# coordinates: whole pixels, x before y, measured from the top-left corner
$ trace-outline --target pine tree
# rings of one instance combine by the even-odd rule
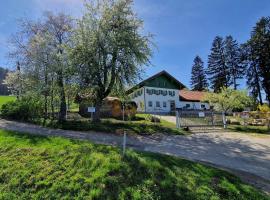
[[[252,62],[253,66],[257,66],[256,68],[261,79],[260,83],[266,94],[266,98],[269,104],[270,104],[270,17],[264,17],[259,20],[253,30],[251,34],[251,38],[248,42],[249,45],[251,49],[251,54],[253,59]]]
[[[261,78],[259,72],[259,66],[256,61],[255,56],[252,52],[252,48],[251,48],[250,44],[246,43],[248,44],[244,44],[241,46],[242,58],[243,56],[242,63],[247,69],[246,72],[247,84],[249,91],[250,89],[251,96],[255,99],[259,99],[259,103],[262,105],[263,103],[261,91],[262,89]]]
[[[229,72],[230,76],[230,85],[233,85],[234,89],[236,90],[239,84],[238,85],[237,80],[243,78],[243,77],[245,74],[245,68],[243,64],[241,58],[242,60],[241,50],[236,40],[234,40],[232,36],[228,36],[225,38],[224,45],[224,54],[225,58],[226,66]]]
[[[208,86],[208,84],[206,76],[203,65],[204,65],[203,61],[202,60],[199,56],[196,56],[193,62],[194,62],[193,67],[192,65],[192,70],[191,75],[192,73],[191,80],[191,84],[192,90],[201,91],[207,90]]]
[[[229,71],[226,65],[226,63],[224,51],[224,45],[223,38],[219,36],[216,36],[212,44],[211,53],[208,57],[208,63],[207,74],[209,77],[211,87],[214,91],[215,92],[219,92],[222,87],[229,87],[230,85]]]

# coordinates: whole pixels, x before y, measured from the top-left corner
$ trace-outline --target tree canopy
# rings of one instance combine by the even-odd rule
[[[219,93],[209,93],[205,96],[204,100],[208,102],[209,102],[210,105],[214,107],[215,110],[224,112],[226,113],[233,110],[242,110],[246,107],[251,103],[251,98],[247,95],[247,91],[243,90],[235,90],[231,88],[227,88],[223,87]]]
[[[151,56],[151,35],[142,35],[143,23],[132,10],[132,0],[123,0],[111,1],[107,0],[98,5],[94,2],[87,4],[87,13],[78,21],[78,25],[73,38],[73,45],[70,51],[70,57],[77,73],[79,78],[79,83],[81,87],[87,87],[92,89],[94,103],[96,107],[94,118],[97,122],[99,119],[99,111],[102,100],[110,94],[115,86],[123,86],[132,84],[138,79],[143,71],[143,66],[149,64],[149,59]]]

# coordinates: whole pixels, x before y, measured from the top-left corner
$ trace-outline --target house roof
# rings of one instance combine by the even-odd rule
[[[203,101],[204,95],[205,97],[206,92],[196,91],[180,90],[179,95],[181,100],[184,101],[193,101],[198,102]]]
[[[138,84],[127,90],[128,95],[129,94],[133,92],[134,90],[142,87],[148,82],[158,77],[163,75],[167,77],[171,80],[180,87],[178,88],[181,89],[186,88],[186,86],[179,81],[174,77],[166,71],[164,70],[144,80]]]

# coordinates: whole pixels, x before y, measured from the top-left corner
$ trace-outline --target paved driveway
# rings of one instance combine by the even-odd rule
[[[188,136],[175,136],[159,135],[145,137],[141,136],[135,137],[130,135],[127,139],[128,146],[138,150],[155,152],[173,155],[193,160],[207,163],[218,167],[232,170],[232,172],[238,175],[255,185],[269,192],[270,192],[270,136],[266,135],[257,136],[244,134],[225,132],[216,132],[212,133],[199,133]],[[86,132],[80,132],[48,129],[29,124],[0,120],[0,129],[4,129],[25,132],[32,134],[51,136],[59,136],[77,139],[89,140],[96,143],[115,145],[121,145],[122,141],[122,136],[104,133]]]

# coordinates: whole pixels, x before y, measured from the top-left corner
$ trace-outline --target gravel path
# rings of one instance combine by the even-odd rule
[[[211,133],[199,133],[188,136],[172,136],[166,135],[142,136],[127,136],[127,143],[128,146],[137,150],[156,152],[166,154],[173,155],[195,161],[201,162],[227,170],[239,176],[244,180],[270,193],[270,136],[266,135],[250,135],[237,133],[223,132],[215,132]],[[122,136],[113,134],[90,132],[81,132],[51,129],[41,127],[35,125],[4,120],[0,119],[0,129],[10,130],[28,133],[37,135],[54,136],[59,136],[76,139],[88,140],[100,144],[116,145],[120,146],[122,143]]]

